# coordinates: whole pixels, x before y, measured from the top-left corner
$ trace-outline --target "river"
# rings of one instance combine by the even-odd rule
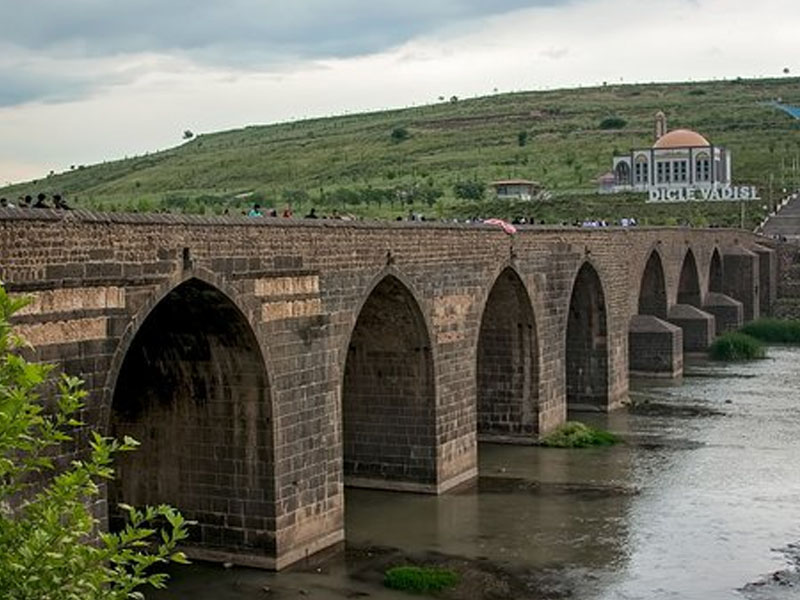
[[[528,446],[481,445],[480,450],[480,482],[472,488],[438,497],[359,490],[346,491],[348,550],[278,574],[201,564],[175,569],[168,591],[146,594],[154,599],[237,600],[264,598],[370,598],[379,600],[411,597],[382,588],[380,574],[386,566],[407,560],[447,565],[463,572],[466,582],[448,598],[510,598],[600,600],[707,600],[800,598],[800,581],[793,570],[799,563],[800,524],[800,349],[772,347],[767,360],[725,365],[689,360],[682,384],[635,380],[630,389],[635,407],[608,415],[574,415],[623,435],[625,443],[608,449],[562,450]]]

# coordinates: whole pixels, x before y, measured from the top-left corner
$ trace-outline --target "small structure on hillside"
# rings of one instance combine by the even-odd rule
[[[614,191],[637,191],[648,192],[655,189],[701,188],[713,188],[731,185],[732,153],[725,148],[714,145],[698,132],[687,129],[668,130],[666,115],[660,111],[655,115],[654,144],[648,148],[633,148],[627,155],[613,157]]]
[[[493,188],[498,199],[508,199],[531,200],[541,193],[542,187],[538,182],[522,179],[510,179],[506,180],[491,181],[490,186]]]

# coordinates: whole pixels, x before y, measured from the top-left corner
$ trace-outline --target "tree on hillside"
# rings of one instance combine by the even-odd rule
[[[190,130],[186,129],[183,133],[183,139],[186,140],[192,139],[194,137],[194,133]]]
[[[86,393],[78,379],[64,375],[58,381],[57,392],[51,406],[40,397],[51,371],[51,366],[26,361],[20,354],[24,343],[12,330],[8,319],[27,302],[10,298],[0,285],[0,597],[16,600],[138,600],[144,597],[139,590],[142,586],[164,587],[167,575],[162,573],[148,574],[149,567],[170,562],[186,562],[184,555],[175,551],[176,544],[187,537],[187,524],[179,513],[168,506],[150,507],[140,510],[126,506],[121,507],[128,515],[128,525],[118,533],[97,533],[100,524],[88,507],[100,496],[100,484],[113,478],[112,462],[115,453],[133,450],[138,444],[129,437],[120,442],[92,434],[87,455],[66,464],[56,458],[65,453],[64,444],[71,441],[68,431],[82,425],[76,419]]]
[[[410,134],[406,127],[402,126],[397,126],[392,129],[390,136],[391,141],[395,143],[400,143],[410,138]]]
[[[486,185],[481,181],[475,179],[471,180],[465,180],[457,181],[454,185],[454,192],[457,198],[471,200],[479,200],[484,198],[486,190]]]

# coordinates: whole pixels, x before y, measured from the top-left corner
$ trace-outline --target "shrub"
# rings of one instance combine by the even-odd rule
[[[67,464],[55,458],[66,453],[61,444],[72,441],[67,431],[82,424],[75,419],[86,393],[77,378],[61,376],[52,405],[46,408],[39,395],[51,371],[51,366],[26,361],[19,353],[23,341],[13,334],[9,319],[26,302],[11,299],[0,285],[0,591],[0,597],[21,600],[49,599],[114,600],[141,599],[141,586],[164,587],[167,575],[163,573],[148,574],[149,567],[169,562],[187,562],[182,553],[175,552],[176,544],[187,537],[187,524],[179,513],[167,506],[139,510],[122,505],[130,521],[120,533],[97,533],[100,524],[88,507],[99,497],[102,482],[113,478],[113,454],[134,449],[137,443],[128,437],[120,443],[93,433],[86,455]]]
[[[528,132],[523,130],[518,133],[517,138],[518,146],[523,147],[527,144],[528,138]]]
[[[709,354],[712,359],[722,361],[733,361],[759,359],[765,357],[765,351],[762,343],[758,340],[748,335],[738,332],[729,332],[722,335],[714,341],[709,350]]]
[[[602,120],[599,125],[600,129],[609,130],[618,129],[622,129],[627,125],[627,121],[621,117],[615,116],[611,116]]]
[[[410,134],[406,128],[401,126],[396,126],[398,127],[393,128],[390,136],[393,143],[398,143],[407,140],[410,136]]]
[[[454,192],[457,198],[471,200],[479,200],[484,198],[486,190],[486,186],[482,181],[474,180],[464,180],[458,181],[454,184]]]
[[[385,574],[384,583],[387,588],[415,593],[438,592],[457,585],[459,579],[458,574],[448,569],[431,567],[407,566],[399,566],[388,569]]]
[[[563,424],[541,441],[541,445],[548,447],[559,448],[582,448],[596,446],[610,446],[619,442],[620,438],[613,433],[591,427],[579,422],[570,421]]]
[[[796,320],[785,320],[773,318],[763,318],[748,324],[741,328],[740,332],[767,343],[777,343],[800,344],[800,321]]]
[[[689,95],[694,96],[699,96],[706,95],[707,92],[703,89],[693,89],[688,92]]]

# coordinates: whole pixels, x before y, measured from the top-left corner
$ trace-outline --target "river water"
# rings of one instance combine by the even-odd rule
[[[359,490],[346,491],[348,550],[278,574],[201,564],[175,569],[169,591],[146,595],[157,599],[238,600],[261,598],[409,598],[381,587],[381,574],[387,566],[408,561],[441,564],[463,571],[465,583],[447,598],[572,598],[580,600],[704,600],[800,598],[800,580],[792,574],[790,546],[800,541],[800,350],[772,347],[767,360],[728,366],[691,360],[681,385],[655,381],[633,381],[631,395],[636,407],[609,415],[574,416],[620,433],[627,442],[609,449],[561,450],[527,446],[482,445],[480,449],[480,483],[469,489],[438,497]]]

